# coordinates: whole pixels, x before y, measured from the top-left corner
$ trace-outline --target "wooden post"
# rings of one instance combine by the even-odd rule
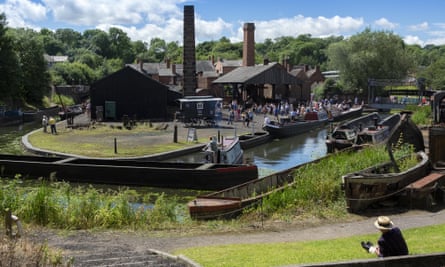
[[[174,125],[174,131],[173,142],[176,143],[178,142],[178,129],[177,125]]]
[[[6,209],[5,212],[5,223],[6,235],[11,238],[12,236],[12,226],[11,211],[8,209]]]

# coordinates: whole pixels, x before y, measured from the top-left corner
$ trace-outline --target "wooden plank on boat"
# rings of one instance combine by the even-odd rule
[[[56,161],[53,163],[60,164],[66,163],[77,159],[73,157],[69,157],[71,158],[68,158]]]
[[[406,194],[403,195],[401,201],[411,207],[421,208],[430,210],[434,207],[440,202],[443,202],[443,191],[439,189],[445,181],[445,173],[433,172],[428,175],[406,186]]]
[[[198,170],[204,170],[212,168],[215,164],[213,163],[207,163],[203,164],[196,168]]]
[[[414,182],[407,186],[408,189],[418,190],[424,188],[428,186],[432,186],[432,185],[440,180],[445,177],[445,174],[441,173],[434,172]]]
[[[213,219],[221,217],[230,217],[229,214],[234,214],[241,211],[241,198],[223,198],[199,197],[194,200],[188,203],[188,206],[191,217],[195,219]]]

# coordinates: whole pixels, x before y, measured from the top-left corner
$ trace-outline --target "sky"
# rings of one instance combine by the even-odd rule
[[[175,41],[182,45],[183,37],[183,10],[185,5],[193,5],[195,12],[195,38],[197,43],[228,38],[233,42],[243,41],[242,25],[247,22],[255,23],[255,42],[260,43],[269,38],[273,40],[278,37],[289,36],[297,37],[302,34],[309,34],[313,37],[344,36],[346,38],[369,28],[373,31],[388,31],[398,35],[408,44],[417,44],[423,47],[428,44],[445,45],[445,0],[426,0],[422,1],[404,0],[320,0],[316,1],[298,0],[131,0],[0,0],[0,13],[5,13],[9,28],[30,28],[38,31],[43,28],[52,30],[68,28],[82,33],[86,30],[99,29],[106,31],[111,27],[121,28],[134,41],[139,40],[149,43],[152,38],[160,38],[168,42]]]

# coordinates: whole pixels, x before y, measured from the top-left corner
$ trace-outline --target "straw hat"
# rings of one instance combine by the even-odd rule
[[[394,226],[393,222],[388,218],[390,217],[384,216],[379,216],[375,222],[374,223],[375,227],[380,230],[391,230]]]

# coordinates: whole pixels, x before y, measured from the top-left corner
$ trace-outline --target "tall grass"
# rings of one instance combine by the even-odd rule
[[[293,173],[295,180],[294,184],[283,191],[272,194],[263,201],[261,211],[268,216],[296,216],[305,214],[309,214],[321,217],[334,217],[346,215],[344,193],[341,187],[342,182],[341,179],[342,175],[385,162],[390,161],[389,156],[384,147],[370,147],[357,152],[344,152],[304,166],[304,167],[296,169]],[[410,161],[410,165],[405,162],[404,168],[413,166],[417,161]]]
[[[22,222],[63,229],[77,229],[108,228],[119,229],[123,228],[144,229],[156,229],[165,227],[172,222],[177,222],[176,217],[184,217],[183,207],[175,198],[166,200],[164,193],[158,194],[141,195],[134,190],[126,188],[115,190],[103,190],[92,187],[72,186],[68,183],[52,182],[42,180],[38,186],[25,186],[19,176],[14,179],[0,179],[0,184],[3,190],[0,191],[0,211],[8,209],[20,218]]]
[[[405,109],[413,112],[411,119],[416,125],[423,126],[427,126],[431,125],[432,121],[432,109],[430,105],[421,106],[415,105],[406,105]]]

